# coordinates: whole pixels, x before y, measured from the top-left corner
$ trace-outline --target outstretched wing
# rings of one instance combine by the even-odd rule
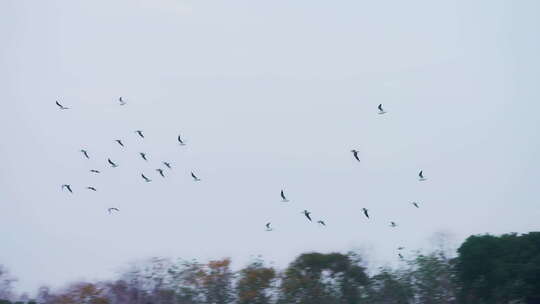
[[[281,196],[284,201],[286,198],[284,194],[284,192],[285,191],[281,190]]]
[[[378,107],[378,109],[382,112],[383,111],[382,104],[379,104]]]

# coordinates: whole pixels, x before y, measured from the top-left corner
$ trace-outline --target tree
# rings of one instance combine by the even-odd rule
[[[442,251],[424,255],[420,254],[413,260],[409,262],[412,267],[412,281],[415,294],[420,303],[431,304],[445,304],[456,303],[457,299],[457,291],[455,271],[450,259],[448,259]]]
[[[286,270],[282,280],[280,302],[285,303],[320,304],[333,303],[356,304],[360,298],[360,287],[368,283],[368,278],[361,266],[351,258],[351,255],[345,255],[338,253],[323,254],[319,253],[309,253],[300,255]]]
[[[3,300],[10,300],[13,296],[12,292],[13,288],[13,284],[16,280],[16,279],[12,277],[7,269],[2,265],[0,265],[0,299]]]
[[[271,299],[273,284],[276,278],[276,271],[272,268],[265,267],[261,261],[255,261],[240,271],[240,276],[236,288],[238,299],[238,304],[267,304],[271,303]]]
[[[379,273],[370,278],[368,287],[366,290],[366,302],[374,304],[409,304],[414,298],[414,294],[410,272],[406,271],[397,272],[390,269],[383,268]]]
[[[470,236],[461,246],[458,250],[458,256],[456,260],[458,275],[459,279],[463,285],[463,289],[461,293],[461,299],[463,303],[506,303],[512,301],[521,301],[527,303],[540,303],[540,232],[532,232],[524,235],[506,234],[499,237],[488,235]]]

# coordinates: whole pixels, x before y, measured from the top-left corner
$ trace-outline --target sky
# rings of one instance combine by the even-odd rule
[[[350,1],[156,0],[76,1],[1,0],[0,5],[0,116],[2,169],[0,173],[0,260],[18,279],[17,290],[33,292],[41,285],[58,287],[72,280],[114,278],[119,268],[132,261],[157,256],[209,259],[231,257],[238,268],[258,254],[282,268],[301,252],[361,251],[372,265],[399,265],[395,248],[404,246],[409,250],[428,248],[433,234],[446,233],[458,244],[471,234],[539,231],[540,207],[537,194],[540,165],[540,110],[538,82],[540,72],[539,1]],[[315,220],[325,220],[327,228],[308,221],[300,212],[307,208]],[[155,170],[164,160],[173,166],[162,179]],[[279,190],[284,189],[290,203],[280,202]],[[61,184],[72,184],[74,194],[62,191]],[[419,183],[416,175],[422,169],[428,180]],[[351,149],[359,150],[360,163],[353,159]],[[62,111],[55,104],[56,99],[71,109]],[[175,140],[180,133],[187,145],[183,147]],[[201,178],[200,183],[190,179],[191,170]],[[114,160],[120,167],[109,168],[107,158]],[[371,219],[363,217],[362,208],[370,209]],[[119,207],[120,212],[109,215],[108,207]],[[272,222],[273,232],[264,231],[265,223]],[[79,149],[87,149],[91,159],[85,159]],[[117,103],[120,95],[128,102],[124,107]],[[143,173],[153,180],[146,184],[139,174]],[[134,130],[144,130],[145,139],[139,138]],[[141,159],[138,152],[147,152],[148,162]],[[388,113],[377,114],[380,102]],[[126,146],[123,150],[114,140],[122,139]],[[89,169],[100,169],[101,175],[90,174]],[[87,185],[97,187],[97,193],[85,189]],[[409,204],[420,201],[419,210]],[[393,220],[399,227],[388,227]]]

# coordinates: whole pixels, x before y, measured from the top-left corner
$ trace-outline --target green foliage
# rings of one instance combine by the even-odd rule
[[[457,268],[459,279],[463,287],[461,295],[462,303],[504,303],[521,300],[527,303],[540,303],[540,232],[532,232],[520,236],[516,234],[507,234],[499,237],[487,235],[469,237],[458,250]]]

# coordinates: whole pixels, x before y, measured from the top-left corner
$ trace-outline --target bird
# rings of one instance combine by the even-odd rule
[[[272,222],[267,222],[265,226],[266,226],[266,231],[271,231],[274,230],[270,227],[271,223]]]
[[[285,197],[284,192],[284,190],[281,190],[281,194],[282,202],[289,202],[289,200]]]
[[[93,173],[99,174],[101,172],[98,170],[93,169],[89,171]]]
[[[353,153],[354,158],[358,161],[360,161],[358,154],[359,151],[354,149],[350,151]]]
[[[196,181],[197,182],[201,180],[192,172],[191,171],[191,175],[195,182]]]
[[[362,208],[363,211],[366,217],[369,219],[368,209],[364,208]]]
[[[385,112],[382,106],[382,104],[379,104],[378,107],[379,111],[378,114],[383,114],[387,113],[386,110]]]
[[[64,189],[64,188],[68,190],[70,193],[74,193],[73,192],[71,188],[71,185],[67,184],[63,184],[61,188]]]
[[[115,163],[109,158],[108,159],[108,163],[112,166],[110,167],[115,168],[119,166]]]
[[[401,250],[405,249],[405,247],[401,246],[396,249]]]
[[[163,161],[162,163],[169,169],[172,169],[171,164],[167,162]]]
[[[135,133],[136,133],[142,138],[144,138],[143,132],[140,130],[136,130]]]
[[[306,216],[309,221],[313,221],[312,220],[310,216],[311,212],[310,212],[306,210],[305,209],[302,213]]]
[[[89,159],[89,156],[87,151],[83,149],[81,149],[80,152],[82,152],[87,159]]]
[[[120,98],[118,100],[121,106],[126,105],[126,103],[123,99],[122,97],[118,97]]]
[[[86,188],[93,191],[97,191],[98,190],[94,187],[89,186]]]
[[[417,208],[419,208],[419,206],[417,202],[411,202],[411,204]]]
[[[152,180],[148,178],[143,174],[141,174],[142,178],[147,182],[151,182]]]
[[[142,158],[146,161],[148,161],[146,157],[146,153],[141,152],[139,153]]]
[[[424,181],[428,178],[425,178],[423,174],[423,170],[421,170],[418,175],[419,177],[419,181]]]
[[[163,171],[163,169],[159,168],[155,170],[163,177],[165,177]]]
[[[403,255],[400,253],[398,253],[398,255],[400,259],[404,259]]]
[[[394,227],[393,228],[397,227],[397,224],[395,222],[391,221],[390,223],[390,227]]]
[[[62,110],[66,110],[70,108],[68,107],[66,107],[61,104],[57,101],[56,100],[56,105]]]
[[[118,140],[114,140],[121,146],[124,147],[124,145],[121,140],[117,139]]]
[[[111,214],[112,211],[117,211],[117,212],[121,211],[117,208],[113,207],[114,208],[108,208],[109,215],[110,214]]]
[[[184,141],[182,140],[180,135],[178,135],[178,139],[177,137],[179,143],[181,144],[179,145],[185,145]]]
[[[325,222],[323,220],[319,220],[316,222],[322,225],[322,226],[326,226]]]

